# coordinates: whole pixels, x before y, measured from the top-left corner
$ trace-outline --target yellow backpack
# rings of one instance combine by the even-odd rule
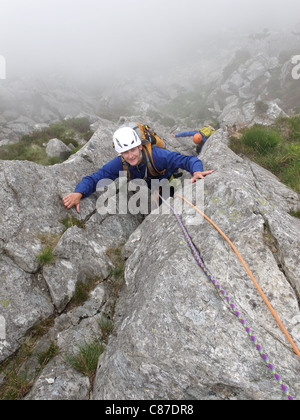
[[[209,125],[204,127],[200,130],[199,129],[200,134],[202,134],[207,138],[209,138],[212,134],[216,132],[216,130],[211,127]]]
[[[136,123],[136,124],[140,131],[142,136],[142,144],[145,145],[149,143],[153,146],[157,146],[157,147],[165,149],[166,148],[164,140],[159,137],[148,125],[142,125],[138,123]]]

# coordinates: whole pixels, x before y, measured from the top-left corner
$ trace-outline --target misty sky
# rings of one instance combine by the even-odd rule
[[[81,76],[92,73],[99,74],[131,71],[135,68],[142,69],[152,65],[167,65],[175,57],[185,59],[184,51],[189,51],[189,46],[196,45],[203,46],[210,39],[221,34],[225,31],[259,31],[265,28],[272,29],[293,28],[300,19],[300,0],[136,0],[0,0],[0,55],[5,57],[7,64],[7,74],[26,73],[41,75],[47,70]]]

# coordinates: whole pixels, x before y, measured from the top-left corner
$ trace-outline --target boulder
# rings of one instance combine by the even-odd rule
[[[260,115],[256,112],[256,103],[252,101],[247,102],[243,105],[238,104],[237,97],[232,97],[232,102],[225,106],[218,118],[220,122],[221,127],[230,126],[236,125],[239,128],[256,124],[270,125],[279,117],[289,117],[279,106],[276,101],[265,101],[266,108],[266,112]]]
[[[56,138],[54,138],[49,141],[46,148],[46,154],[50,157],[56,157],[62,160],[64,160],[68,158],[71,152],[71,149],[60,140]]]

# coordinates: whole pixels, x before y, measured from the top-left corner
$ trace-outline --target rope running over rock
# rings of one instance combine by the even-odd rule
[[[192,251],[196,260],[201,268],[209,279],[210,279],[217,289],[224,297],[230,308],[237,317],[243,326],[265,362],[280,385],[282,390],[289,400],[294,400],[290,395],[288,389],[283,383],[280,377],[277,373],[273,365],[270,361],[260,345],[257,341],[250,328],[245,321],[238,310],[222,287],[209,271],[204,264],[199,255],[191,239],[180,218],[176,211],[164,198],[160,196],[161,200],[171,209],[175,216],[181,228]]]

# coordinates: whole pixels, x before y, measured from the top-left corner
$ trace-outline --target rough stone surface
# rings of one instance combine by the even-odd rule
[[[130,238],[124,249],[124,255],[128,257],[125,274],[126,285],[118,302],[115,316],[116,332],[111,338],[106,351],[100,359],[93,392],[93,399],[280,399],[284,397],[279,385],[261,357],[239,321],[233,314],[225,300],[199,268],[173,215],[150,215]],[[226,135],[221,129],[207,143],[201,155],[207,168],[213,168],[217,171],[205,180],[205,212],[234,243],[299,348],[300,340],[299,281],[296,274],[299,266],[300,246],[299,242],[300,222],[286,212],[299,204],[299,197],[272,177],[263,177],[263,172],[254,165],[234,154],[226,147]],[[300,396],[299,360],[264,303],[243,267],[227,243],[211,225],[204,221],[200,225],[187,228],[205,263],[239,310],[291,393],[296,398]],[[267,225],[278,248],[273,250],[268,246]],[[270,197],[270,189],[275,180],[276,196]],[[275,207],[273,201],[278,199],[282,203]]]
[[[118,125],[105,121],[82,150],[62,164],[51,167],[44,167],[28,162],[0,162],[0,314],[6,321],[6,339],[0,341],[1,361],[14,354],[20,347],[32,328],[47,318],[53,319],[53,324],[37,344],[31,356],[22,368],[34,382],[26,400],[149,399],[283,399],[284,395],[274,377],[259,355],[245,331],[224,300],[199,268],[173,215],[153,213],[145,218],[131,215],[101,215],[96,212],[97,193],[82,202],[80,216],[73,210],[67,214],[60,199],[72,190],[81,178],[95,171],[114,156],[110,138]],[[219,130],[204,146],[201,156],[206,169],[215,169],[215,173],[204,180],[201,190],[188,183],[183,193],[188,196],[194,191],[204,191],[204,211],[234,242],[298,347],[300,342],[299,279],[299,220],[289,215],[289,211],[299,208],[299,196],[280,183],[277,178],[251,162],[236,155],[228,147],[227,131]],[[206,222],[191,224],[192,216],[185,206],[182,218],[207,267],[219,281],[247,322],[293,396],[300,397],[299,362],[232,250],[214,229]],[[103,340],[101,321],[114,315],[114,330],[100,359],[93,389],[90,381],[66,362],[66,355],[78,352],[79,347],[92,340]],[[114,264],[107,250],[124,245],[122,254],[127,260],[125,268],[125,283],[115,309],[116,294],[108,280]],[[68,307],[78,282],[86,282],[91,278],[96,279],[96,285],[86,303],[72,309]],[[174,139],[158,125],[155,130],[166,138],[169,149],[188,154],[195,154],[192,140]],[[41,266],[37,259],[47,240],[57,238],[58,242],[53,252],[55,259],[51,265]],[[37,356],[48,349],[53,342],[60,352],[42,371]],[[63,233],[63,218],[73,215],[82,226],[73,226]],[[175,199],[176,208],[180,208],[180,199]]]
[[[16,351],[22,343],[26,334],[34,325],[58,311],[62,311],[71,299],[78,281],[85,281],[90,277],[106,278],[111,270],[112,264],[105,252],[112,247],[119,247],[139,224],[137,218],[130,215],[119,218],[109,217],[101,217],[95,214],[96,195],[84,201],[80,217],[74,209],[69,213],[64,209],[61,200],[67,193],[72,192],[81,178],[95,171],[114,156],[107,133],[115,128],[111,122],[109,128],[101,127],[86,146],[78,153],[63,164],[50,167],[43,167],[30,162],[10,161],[0,161],[0,210],[1,214],[0,233],[0,315],[5,318],[7,328],[6,341],[0,341],[0,360],[2,361]],[[53,237],[60,241],[54,251],[55,260],[53,264],[41,266],[37,257]],[[63,219],[72,215],[86,228],[82,229],[75,226],[64,233]]]
[[[46,149],[46,154],[50,157],[55,157],[59,158],[63,160],[66,159],[70,155],[71,149],[67,146],[60,140],[55,138],[56,139],[51,139],[48,143]]]

